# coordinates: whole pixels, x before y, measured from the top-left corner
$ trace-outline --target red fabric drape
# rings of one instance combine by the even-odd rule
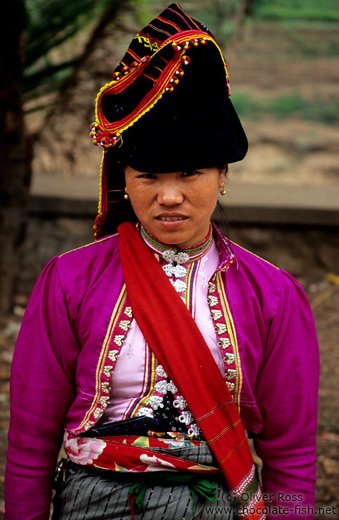
[[[165,273],[132,224],[125,222],[118,229],[120,236],[120,254],[126,285],[134,316],[145,338],[167,373],[184,396],[210,447],[218,460],[231,492],[240,495],[249,484],[253,490],[253,461],[245,433],[235,405],[210,351],[200,331],[182,300],[170,283]]]

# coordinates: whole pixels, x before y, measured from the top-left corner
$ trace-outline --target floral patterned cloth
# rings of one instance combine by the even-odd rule
[[[79,464],[67,463],[63,467],[65,479],[60,481],[53,501],[54,507],[53,520],[76,520],[80,518],[90,518],[94,520],[111,520],[117,518],[124,520],[131,520],[134,514],[135,520],[157,520],[161,518],[168,520],[176,520],[184,518],[188,520],[231,520],[237,518],[235,502],[229,491],[224,478],[218,473],[208,475],[194,472],[181,472],[168,470],[136,472],[130,471],[107,471]],[[153,451],[154,457],[163,460],[168,451],[177,458],[189,461],[191,465],[202,465],[211,466],[214,462],[210,448],[204,443],[190,443],[172,440],[173,448],[167,448],[167,443],[159,443],[166,447],[146,448]],[[80,444],[80,452],[85,444]],[[145,440],[139,440],[143,444]],[[73,444],[73,449],[77,449]]]
[[[163,471],[205,473],[212,474],[221,472],[217,466],[196,463],[174,455],[174,450],[185,447],[206,446],[206,442],[198,441],[180,440],[180,434],[172,433],[173,440],[155,437],[133,436],[94,438],[75,436],[66,432],[64,438],[64,444],[66,452],[71,461],[77,464],[120,472],[144,472]],[[161,449],[161,454],[155,451]]]

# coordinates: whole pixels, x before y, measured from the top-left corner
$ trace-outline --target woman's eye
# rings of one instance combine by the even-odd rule
[[[183,177],[190,177],[195,175],[199,173],[197,170],[188,170],[182,173]]]
[[[138,178],[151,179],[157,179],[156,174],[149,173],[145,173],[140,175],[139,174]]]

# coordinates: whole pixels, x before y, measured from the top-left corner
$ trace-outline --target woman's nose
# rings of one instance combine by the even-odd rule
[[[159,188],[157,196],[157,200],[160,205],[169,206],[174,206],[182,203],[184,199],[184,195],[180,187],[177,183],[173,182],[164,182]]]

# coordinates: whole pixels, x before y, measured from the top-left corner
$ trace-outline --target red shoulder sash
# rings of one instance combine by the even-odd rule
[[[200,331],[188,310],[154,256],[131,223],[125,222],[118,229],[120,236],[120,254],[125,281],[134,316],[147,342],[167,373],[184,396],[206,440],[218,461],[231,493],[239,499],[240,513],[243,518],[253,519],[266,518],[262,513],[246,514],[255,510],[262,511],[262,495],[257,479],[253,460],[239,414],[228,389],[209,349]]]

